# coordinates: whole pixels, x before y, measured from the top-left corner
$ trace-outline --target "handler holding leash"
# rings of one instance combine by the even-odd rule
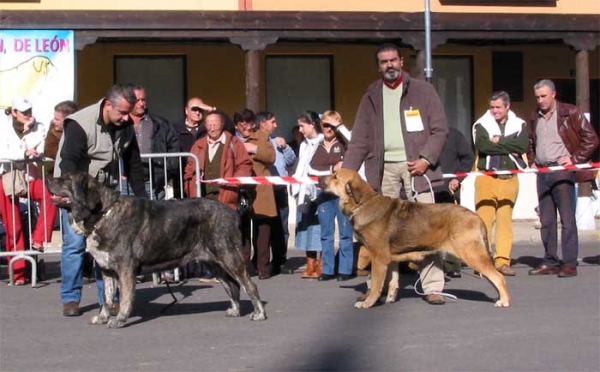
[[[54,176],[59,177],[64,173],[80,171],[88,173],[98,181],[118,189],[120,175],[118,166],[119,158],[123,160],[125,174],[135,195],[139,197],[146,197],[143,168],[133,125],[129,115],[136,103],[136,97],[132,86],[114,84],[100,101],[67,117],[64,123],[64,134],[60,141]],[[83,281],[83,257],[86,247],[85,237],[75,232],[69,222],[68,213],[64,208],[61,213],[63,218],[63,241],[61,261],[61,295],[64,316],[80,316],[79,304],[81,297]],[[98,302],[102,305],[104,301],[102,280],[97,268],[96,279],[98,294]]]
[[[342,167],[358,170],[364,160],[366,178],[373,189],[380,192],[385,196],[399,198],[402,182],[408,195],[413,191],[417,193],[416,198],[418,202],[433,203],[427,180],[419,176],[427,175],[433,187],[443,184],[441,167],[437,166],[439,156],[446,141],[448,133],[448,127],[441,101],[432,85],[421,80],[411,79],[409,74],[402,71],[403,61],[399,48],[395,44],[386,43],[377,48],[376,57],[377,67],[383,78],[372,83],[361,100],[356,117],[351,140]],[[445,304],[444,296],[440,295],[444,286],[444,276],[440,257],[436,255],[433,259],[427,259],[418,265],[426,301],[430,304]],[[409,179],[415,177],[415,190],[411,190]]]

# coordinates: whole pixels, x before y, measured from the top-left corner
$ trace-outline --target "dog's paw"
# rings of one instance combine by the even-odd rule
[[[366,303],[365,305],[365,301],[357,301],[354,306],[356,308],[367,308]]]
[[[250,319],[252,321],[262,321],[267,319],[266,314],[264,311],[262,312],[255,312],[251,314]]]
[[[226,317],[239,317],[240,315],[240,313],[239,308],[228,308],[226,312]]]
[[[494,307],[504,307],[502,308],[510,307],[510,303],[509,302],[505,300],[500,299],[495,302]]]
[[[100,314],[95,316],[94,316],[90,319],[89,324],[94,324],[92,325],[101,324],[105,324],[108,322],[108,318]]]
[[[396,296],[387,296],[385,299],[385,304],[390,304],[396,302]]]
[[[107,327],[111,329],[114,329],[123,327],[124,323],[124,321],[116,319],[110,319],[108,322]]]

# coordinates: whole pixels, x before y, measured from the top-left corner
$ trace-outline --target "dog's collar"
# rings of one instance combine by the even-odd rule
[[[364,205],[362,204],[358,204],[352,211],[349,217],[348,217],[350,221],[353,221],[354,219],[355,213]]]
[[[99,225],[103,220],[103,219],[107,217],[111,214],[113,208],[112,206],[108,208],[105,213],[102,214],[102,218],[99,219],[94,225],[94,230],[98,230],[97,229]]]

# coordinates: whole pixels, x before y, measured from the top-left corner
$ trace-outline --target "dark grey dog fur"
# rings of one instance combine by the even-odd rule
[[[255,308],[250,320],[266,320],[266,314],[256,286],[249,277],[240,249],[242,243],[237,213],[219,202],[202,198],[162,201],[152,201],[142,198],[126,197],[98,183],[86,173],[75,173],[48,180],[48,188],[56,205],[70,210],[72,224],[77,232],[86,236],[87,248],[101,268],[105,287],[104,303],[98,315],[90,321],[95,324],[108,324],[109,329],[122,327],[132,311],[136,281],[136,274],[140,271],[156,271],[176,268],[194,260],[206,262],[213,268],[215,276],[220,280],[230,298],[231,306],[226,312],[226,316],[239,316],[240,285],[244,288]],[[118,286],[120,290],[120,310],[115,319],[110,319],[109,310],[113,305],[113,298]]]

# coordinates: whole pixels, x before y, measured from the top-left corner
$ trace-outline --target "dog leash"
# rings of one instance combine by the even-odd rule
[[[437,294],[450,299],[457,301],[457,296],[445,292],[435,291],[434,291],[429,294]],[[420,275],[419,278],[415,281],[414,286],[414,290],[417,294],[422,296],[426,296],[427,294],[418,290],[418,285],[421,280],[421,279]],[[428,274],[431,269],[431,265],[425,274],[426,275]]]
[[[434,291],[430,294],[438,294],[444,297],[457,301],[457,296],[447,293],[438,291]],[[434,192],[430,180],[426,174],[421,175],[425,178],[428,184],[431,197],[433,202],[435,202]],[[427,294],[418,290],[418,285],[421,280],[420,276],[415,282],[413,287],[416,294],[423,296],[426,296]],[[414,191],[414,177],[411,177],[411,196]],[[410,202],[416,202],[417,193],[415,192],[413,197],[408,198]],[[426,276],[431,268],[430,266],[425,274]]]
[[[418,193],[416,192],[414,183],[415,181],[415,177],[411,176],[411,182],[410,187],[411,189],[410,196],[407,196],[407,200],[411,202],[417,202],[417,199]],[[427,181],[432,202],[435,203],[435,196],[432,185],[430,180],[426,174],[424,174],[420,177],[424,177]]]

